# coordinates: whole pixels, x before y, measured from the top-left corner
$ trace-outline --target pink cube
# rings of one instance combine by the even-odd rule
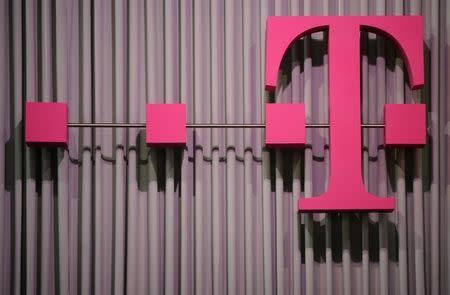
[[[303,147],[305,144],[305,113],[304,104],[266,104],[266,133],[265,140],[266,146],[275,148],[284,147]]]
[[[426,144],[426,104],[386,104],[384,108],[385,131],[384,136],[386,146],[411,147],[419,147]]]
[[[186,146],[186,104],[147,104],[146,123],[146,143],[150,146]]]
[[[34,102],[27,102],[25,106],[25,140],[26,144],[31,145],[63,146],[67,146],[68,131],[67,127],[68,121],[68,108],[66,103]]]

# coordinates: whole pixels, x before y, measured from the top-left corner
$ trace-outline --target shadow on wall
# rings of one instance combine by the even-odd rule
[[[379,262],[380,245],[379,240],[379,222],[372,222],[369,217],[369,229],[368,233],[369,239],[369,244],[363,247],[362,240],[362,221],[360,213],[348,213],[349,219],[350,233],[350,254],[353,262],[362,262],[362,255],[363,251],[368,252],[370,262]],[[342,262],[342,252],[343,248],[342,231],[342,216],[338,213],[330,213],[331,225],[331,249],[333,262],[338,263]],[[313,227],[314,260],[319,263],[326,262],[326,236],[325,219],[318,221],[314,220]],[[398,233],[395,224],[388,221],[388,243],[387,247],[389,260],[398,262]],[[299,240],[302,263],[305,263],[305,242],[303,238]],[[300,212],[298,215],[299,237],[305,237],[305,224],[300,222]]]
[[[5,191],[12,192],[14,188],[15,180],[20,180],[16,178],[16,172],[15,174],[16,169],[21,169],[21,167],[16,167],[15,163],[15,159],[14,154],[21,151],[21,146],[16,146],[16,137],[21,136],[23,128],[23,124],[21,120],[18,125],[11,131],[12,136],[6,141],[5,146],[5,167],[4,165],[5,173]]]
[[[138,164],[136,167],[137,182],[139,191],[148,192],[148,189],[150,181],[150,169],[155,169],[157,185],[157,191],[165,191],[166,179],[166,148],[148,148],[146,144],[145,134],[145,130],[140,130],[136,138],[135,145],[134,147],[130,147],[129,150],[135,149],[138,159]],[[179,148],[174,148],[174,185],[175,191],[179,190],[181,178],[181,162],[183,150]],[[150,162],[154,164],[153,168],[149,168]]]
[[[23,137],[16,141],[16,136],[22,136],[23,125],[23,121],[20,121],[11,134],[13,134],[5,144],[5,187],[6,191],[13,192],[15,181],[20,180],[31,179],[35,180],[36,186],[36,193],[41,196],[42,190],[42,181],[53,181],[55,193],[57,190],[57,168],[62,159],[60,155],[61,149],[54,147],[47,147],[43,148],[39,147],[32,147],[29,149],[30,153],[30,159],[25,163],[28,170],[28,177],[26,174],[25,168],[23,162],[21,167],[17,167],[15,160],[17,153],[23,153],[22,146],[24,143]],[[21,170],[21,174],[16,173],[17,169]],[[22,162],[25,160],[25,155],[22,155]],[[22,174],[22,179],[17,176]],[[44,158],[47,163],[43,163]]]
[[[54,147],[31,147],[29,150],[31,154],[29,160],[26,164],[28,171],[28,176],[25,175],[24,167],[17,167],[15,160],[15,154],[22,153],[23,137],[16,141],[16,136],[22,137],[23,124],[21,120],[12,133],[12,135],[5,144],[5,191],[13,192],[15,181],[22,180],[26,178],[35,180],[36,186],[36,193],[41,196],[42,188],[42,181],[54,181],[57,186],[57,169],[62,159],[61,155],[62,149]],[[140,191],[148,191],[148,185],[150,181],[148,168],[150,156],[154,164],[156,162],[156,171],[158,187],[158,191],[164,191],[165,187],[165,166],[166,152],[164,148],[154,148],[150,149],[146,146],[145,137],[145,130],[141,130],[136,137],[135,146],[130,146],[128,151],[135,150],[138,156],[137,175],[137,184]],[[180,175],[181,171],[181,150],[175,148],[175,187],[177,188],[181,179]],[[83,163],[80,158],[69,156],[71,163],[81,167]],[[115,163],[115,157],[107,157],[102,155],[101,160]],[[16,173],[17,169],[22,170],[23,179]],[[83,151],[87,150],[91,151],[91,146],[83,147]],[[49,160],[49,165],[43,164],[43,159]],[[91,155],[91,161],[94,166],[96,161]],[[124,159],[128,164],[128,152]]]

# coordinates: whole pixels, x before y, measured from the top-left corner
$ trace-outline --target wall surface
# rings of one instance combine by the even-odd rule
[[[450,1],[339,0],[261,1],[174,1],[0,0],[0,294],[355,294],[450,294],[450,87]],[[263,147],[263,129],[189,129],[186,150],[147,149],[142,129],[70,129],[68,149],[28,148],[23,141],[24,101],[63,101],[69,104],[69,122],[144,122],[146,102],[186,102],[189,122],[263,123],[265,102],[305,102],[308,122],[325,123],[328,119],[328,70],[327,33],[316,33],[295,43],[283,59],[276,94],[264,93],[265,23],[267,15],[424,15],[425,85],[421,91],[410,91],[401,58],[391,42],[370,33],[361,32],[362,122],[382,123],[383,104],[425,102],[428,110],[428,145],[423,149],[384,150],[382,130],[363,130],[362,175],[368,191],[379,196],[395,195],[398,209],[388,214],[297,214],[297,199],[322,194],[327,188],[329,152],[327,130],[308,129],[306,150],[268,150]]]

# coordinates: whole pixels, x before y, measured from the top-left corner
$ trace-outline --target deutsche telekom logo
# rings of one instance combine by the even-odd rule
[[[330,178],[328,190],[323,196],[299,200],[299,211],[306,212],[350,211],[392,211],[395,207],[395,198],[382,198],[369,194],[364,188],[361,170],[361,127],[360,104],[360,30],[372,31],[391,38],[403,54],[412,88],[417,89],[423,85],[423,71],[422,18],[417,16],[393,17],[271,17],[267,18],[266,39],[266,90],[275,90],[279,65],[285,51],[294,40],[316,31],[328,30],[329,76]],[[146,123],[68,123],[69,116],[67,103],[55,103],[27,102],[25,113],[25,142],[30,145],[68,146],[68,127],[77,127],[146,128],[146,142],[149,146],[170,147],[186,145],[186,128],[211,127],[215,124],[186,124],[186,106],[182,104],[147,104]],[[385,105],[384,122],[385,146],[420,146],[426,143],[425,104],[400,105]],[[266,135],[265,142],[267,147],[302,147],[305,143],[305,121],[304,104],[266,104]],[[249,127],[244,124],[219,124],[215,127]]]
[[[266,32],[266,90],[275,90],[280,62],[286,50],[295,39],[317,31],[328,30],[329,74],[329,101],[330,147],[329,188],[322,196],[300,199],[298,206],[301,212],[354,211],[392,211],[395,207],[395,201],[393,197],[382,198],[369,194],[364,187],[361,170],[361,126],[360,93],[360,34],[362,30],[378,33],[393,40],[402,53],[408,72],[410,82],[413,89],[422,87],[424,80],[422,18],[418,16],[356,17],[268,17]],[[385,144],[395,146],[419,146],[425,144],[425,105],[385,105]],[[277,130],[271,130],[266,122],[267,136],[277,137]],[[284,120],[280,117],[289,117],[289,111],[279,111],[279,120]],[[279,140],[283,144],[290,145],[295,143]],[[304,127],[300,131],[304,135]]]

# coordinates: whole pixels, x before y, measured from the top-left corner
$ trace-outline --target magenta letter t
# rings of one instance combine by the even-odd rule
[[[266,90],[275,90],[280,62],[286,50],[294,40],[316,31],[328,30],[329,74],[329,111],[330,133],[330,165],[329,186],[327,191],[323,195],[312,198],[302,198],[299,202],[299,211],[304,212],[358,211],[376,211],[381,212],[392,211],[395,207],[395,198],[380,198],[370,194],[366,191],[362,180],[361,165],[361,126],[360,93],[360,32],[364,30],[381,34],[393,40],[402,53],[407,69],[412,88],[416,89],[422,87],[424,78],[422,27],[422,18],[418,16],[393,16],[377,17],[371,16],[365,17],[351,16],[349,17],[268,17],[267,21],[266,42]]]

